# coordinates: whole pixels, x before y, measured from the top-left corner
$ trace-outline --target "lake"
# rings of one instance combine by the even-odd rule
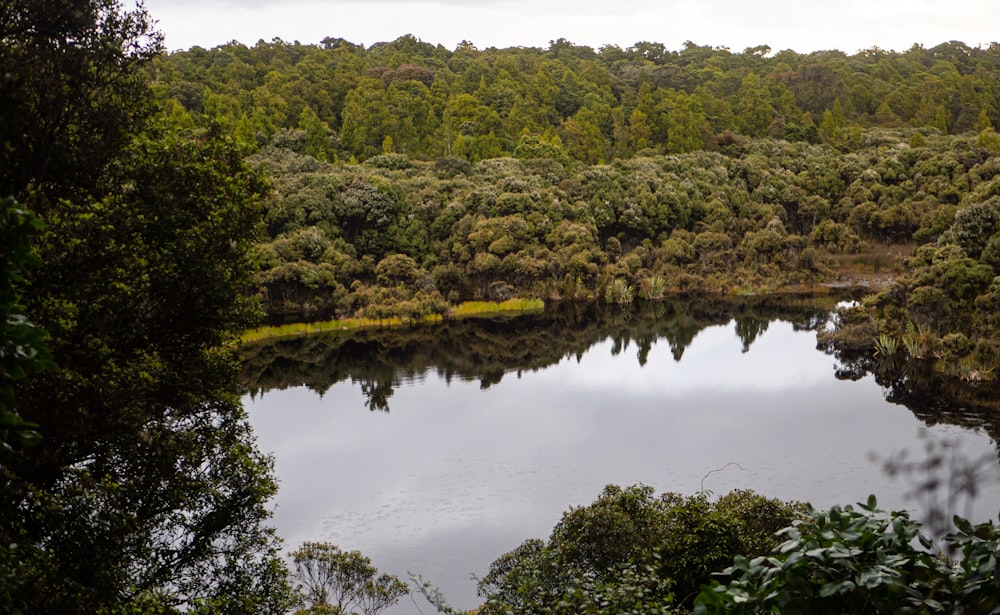
[[[456,322],[410,330],[370,331],[265,344],[249,351],[244,375],[253,393],[244,400],[263,451],[273,453],[280,483],[274,521],[289,550],[306,541],[326,541],[367,554],[380,569],[407,579],[411,571],[441,587],[454,607],[470,608],[478,604],[471,575],[484,575],[493,559],[529,538],[546,538],[564,510],[593,502],[606,484],[647,484],[661,491],[725,493],[736,488],[751,488],[767,496],[807,501],[819,507],[862,501],[874,492],[883,507],[920,509],[920,503],[906,496],[917,477],[890,479],[880,461],[904,450],[919,459],[930,442],[949,442],[966,459],[986,459],[987,484],[970,509],[963,503],[956,512],[981,520],[995,517],[1000,506],[993,424],[933,399],[916,411],[886,400],[887,387],[817,348],[816,330],[827,326],[831,300],[746,300],[742,302],[684,301],[624,312],[599,306],[562,308],[556,313],[517,318]],[[404,598],[391,613],[433,612],[423,598]]]

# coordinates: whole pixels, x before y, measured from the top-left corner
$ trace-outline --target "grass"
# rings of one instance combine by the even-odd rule
[[[308,323],[293,323],[276,326],[264,326],[244,332],[240,338],[240,343],[252,343],[268,339],[313,335],[323,333],[364,329],[399,327],[419,323],[439,323],[445,318],[437,313],[414,320],[395,317],[383,319],[350,318]],[[455,307],[449,312],[448,317],[455,318],[486,317],[500,314],[537,312],[544,309],[544,301],[540,299],[512,299],[502,302],[493,302],[477,301],[465,302]]]
[[[462,303],[454,308],[449,315],[458,318],[474,316],[487,316],[506,313],[524,313],[537,312],[544,309],[544,301],[540,299],[520,299],[516,298],[501,302],[471,301]]]

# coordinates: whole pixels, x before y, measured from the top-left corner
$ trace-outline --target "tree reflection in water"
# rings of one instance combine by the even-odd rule
[[[669,344],[674,360],[679,361],[697,334],[707,327],[733,323],[745,354],[773,320],[790,321],[796,330],[812,331],[826,326],[836,300],[831,297],[771,296],[751,297],[686,297],[660,302],[638,303],[624,309],[597,303],[559,303],[549,306],[543,314],[496,318],[451,320],[438,324],[399,329],[375,329],[266,341],[243,348],[243,377],[250,395],[302,385],[322,395],[333,385],[346,379],[359,384],[369,410],[388,412],[395,386],[435,373],[446,380],[478,381],[483,389],[500,382],[506,374],[543,369],[571,356],[578,359],[592,346],[610,338],[615,356],[635,346],[638,365],[643,366],[653,345],[662,340]],[[887,401],[907,406],[927,425],[942,423],[984,428],[995,441],[1000,441],[1000,418],[995,417],[1000,400],[995,387],[961,385],[943,380],[928,362],[880,362],[870,354],[843,353],[829,345],[820,348],[837,358],[836,378],[859,379],[870,373],[884,390]]]

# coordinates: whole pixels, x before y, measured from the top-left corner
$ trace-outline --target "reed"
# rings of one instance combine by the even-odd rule
[[[419,323],[430,324],[441,322],[444,317],[439,314],[431,314],[415,319],[404,319],[397,317],[390,317],[381,319],[361,318],[353,318],[307,323],[293,323],[275,326],[264,326],[244,332],[240,337],[240,343],[247,344],[269,339],[302,336],[341,331],[349,331],[362,329],[389,328]],[[457,306],[449,313],[449,317],[459,318],[478,317],[508,313],[529,313],[544,310],[544,301],[540,299],[512,299],[502,302],[470,301]]]
[[[524,313],[540,311],[544,309],[544,301],[540,299],[527,299],[515,298],[500,302],[476,301],[464,302],[455,307],[450,313],[451,316],[459,318],[469,316],[509,313]]]

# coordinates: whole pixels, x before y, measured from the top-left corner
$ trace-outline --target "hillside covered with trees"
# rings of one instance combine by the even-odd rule
[[[1000,118],[1000,45],[974,49],[958,42],[894,53],[874,48],[852,55],[831,51],[803,54],[760,47],[739,52],[689,43],[676,52],[655,43],[593,49],[558,39],[545,48],[478,49],[465,42],[453,51],[406,36],[366,48],[332,37],[315,46],[275,41],[196,48],[160,57],[149,70],[156,97],[173,125],[193,133],[212,125],[230,133],[274,187],[264,204],[265,235],[255,249],[259,295],[268,314],[404,317],[446,312],[455,301],[525,296],[549,299],[602,299],[623,304],[676,292],[738,293],[815,290],[820,285],[894,284],[851,316],[841,343],[858,350],[885,332],[890,350],[916,360],[944,358],[964,379],[989,379],[998,360],[996,302],[999,137],[993,126]]]
[[[209,50],[197,47],[160,58],[151,73],[157,92],[178,122],[203,126],[209,119],[224,122],[245,146],[256,149],[272,142],[281,131],[283,140],[303,141],[304,152],[321,160],[362,161],[387,152],[403,154],[417,161],[459,156],[473,163],[487,159],[548,150],[547,156],[560,162],[603,163],[653,152],[671,154],[715,149],[733,133],[749,137],[827,143],[843,148],[861,145],[861,131],[875,127],[929,127],[941,134],[982,133],[986,142],[996,144],[991,128],[1000,120],[1000,47],[972,48],[957,42],[893,53],[874,48],[850,56],[835,50],[802,55],[789,50],[774,53],[765,46],[738,51],[688,43],[679,52],[666,49],[662,44],[643,42],[626,49],[608,45],[597,50],[558,39],[546,48],[479,49],[467,42],[452,50],[405,36],[366,48],[332,37],[315,46],[274,40],[248,47],[236,42]]]

